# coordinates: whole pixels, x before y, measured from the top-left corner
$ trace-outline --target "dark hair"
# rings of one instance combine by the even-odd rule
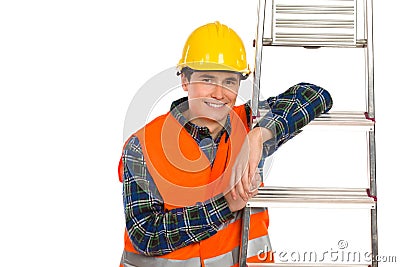
[[[183,67],[182,70],[177,72],[177,76],[178,75],[184,74],[188,81],[189,82],[190,82],[191,76],[194,72],[194,70],[188,67]]]

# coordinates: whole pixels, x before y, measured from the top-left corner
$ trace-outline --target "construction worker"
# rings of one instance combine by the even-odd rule
[[[300,128],[331,108],[332,100],[327,91],[313,84],[301,83],[293,86],[283,93],[260,102],[261,107],[269,106],[272,112],[251,129],[251,110],[248,103],[235,106],[240,84],[250,73],[242,40],[234,31],[225,25],[216,22],[204,25],[194,30],[187,40],[178,67],[183,90],[187,92],[187,97],[174,101],[169,112],[156,118],[132,135],[125,144],[119,166],[120,180],[123,184],[123,196],[126,221],[125,246],[120,266],[129,267],[160,266],[216,266],[221,267],[238,266],[241,231],[241,212],[247,201],[256,194],[262,175],[259,170],[267,156],[272,154],[276,149],[299,132]],[[248,262],[272,262],[273,258],[268,233],[269,218],[266,208],[252,209],[248,248]]]

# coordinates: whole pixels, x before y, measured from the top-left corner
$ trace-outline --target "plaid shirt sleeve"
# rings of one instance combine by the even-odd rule
[[[316,85],[308,83],[300,83],[291,87],[281,94],[275,97],[271,97],[264,101],[260,101],[259,106],[260,109],[269,109],[270,111],[264,117],[260,119],[257,126],[268,128],[274,133],[275,138],[264,143],[264,157],[272,154],[276,149],[299,133],[301,128],[320,115],[329,111],[332,106],[332,99],[328,91]]]
[[[202,203],[197,203],[197,205],[165,211],[163,199],[158,191],[152,178],[148,171],[139,141],[134,135],[126,144],[123,154],[124,169],[123,186],[123,191],[124,207],[127,231],[132,243],[137,251],[145,255],[152,256],[162,255],[177,249],[208,238],[216,233],[223,224],[234,217],[228,206],[225,198],[221,195]]]

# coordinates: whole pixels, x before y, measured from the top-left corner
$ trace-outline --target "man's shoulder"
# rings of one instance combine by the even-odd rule
[[[136,152],[137,153],[141,153],[142,151],[142,150],[139,139],[138,138],[134,133],[127,139],[124,145],[123,149],[125,152],[132,151]]]
[[[135,132],[131,134],[129,138],[125,141],[124,149],[133,149],[139,151],[141,151],[140,139],[144,137],[145,133],[147,135],[145,136],[153,135],[161,131],[161,130],[166,118],[170,112],[167,112],[167,113],[160,115],[153,119],[141,128],[139,129]]]
[[[169,112],[158,116],[150,121],[140,128],[131,134],[127,140],[126,143],[131,142],[137,139],[139,134],[144,131],[152,128],[158,125],[164,121]]]
[[[234,106],[233,109],[242,119],[242,120],[247,122],[250,126],[251,118],[251,112],[250,101],[247,102],[240,105]]]

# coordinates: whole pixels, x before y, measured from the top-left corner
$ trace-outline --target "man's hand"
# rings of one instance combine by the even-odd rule
[[[225,198],[228,203],[229,209],[233,212],[240,210],[244,208],[247,202],[240,198],[233,199],[232,192],[232,190],[225,194]],[[257,172],[255,176],[255,178],[252,183],[253,183],[254,190],[250,191],[249,196],[248,194],[248,199],[250,199],[255,196],[258,192],[258,187],[261,181],[261,178],[259,174]]]
[[[238,196],[246,203],[253,195],[251,191],[259,187],[259,182],[256,186],[257,174],[257,168],[262,155],[262,146],[264,142],[272,138],[274,136],[270,130],[260,127],[256,127],[249,132],[236,159],[231,175],[231,184],[232,188],[229,193],[233,200],[237,200]],[[252,186],[252,181],[253,183],[253,189]]]

